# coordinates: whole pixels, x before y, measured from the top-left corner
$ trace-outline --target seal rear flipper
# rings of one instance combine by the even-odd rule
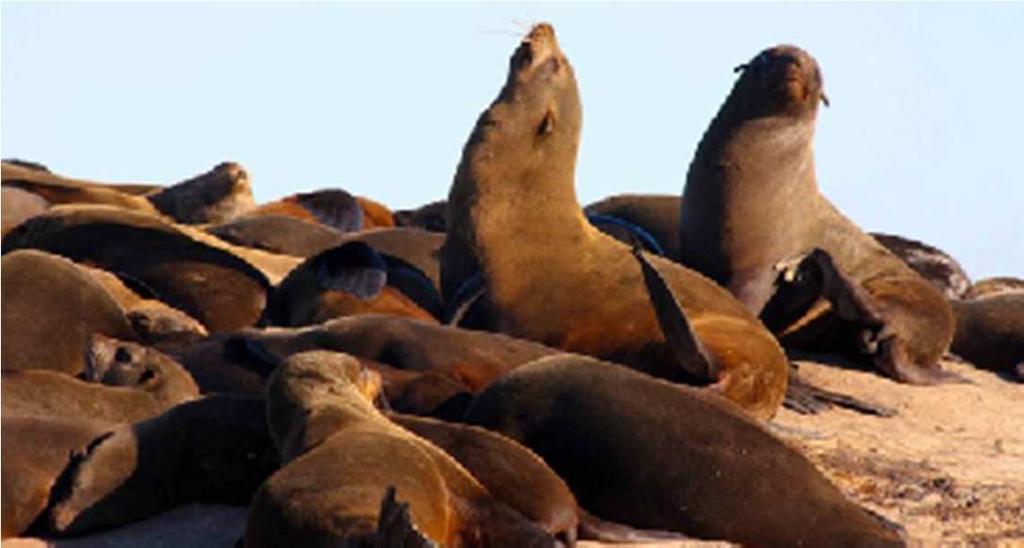
[[[424,535],[413,523],[410,514],[408,502],[399,502],[396,497],[396,490],[394,486],[389,486],[381,502],[377,528],[373,544],[373,548],[436,548],[437,544]]]
[[[898,414],[896,410],[882,405],[862,400],[852,396],[823,389],[812,385],[799,376],[797,368],[791,365],[789,372],[789,380],[783,405],[787,408],[802,414],[815,414],[830,408],[834,405],[845,408],[865,414],[883,417],[891,417]]]
[[[609,543],[636,543],[666,541],[678,541],[693,540],[693,538],[680,533],[668,531],[639,529],[623,524],[604,520],[588,512],[582,508],[579,508],[580,522],[578,532],[579,540],[590,540]]]
[[[445,325],[456,327],[463,327],[471,329],[482,326],[482,318],[487,316],[488,301],[486,297],[488,288],[481,273],[477,272],[465,281],[458,289],[450,302],[445,304],[444,321]]]
[[[972,381],[955,373],[942,369],[937,362],[926,368],[912,361],[900,347],[900,340],[895,336],[890,336],[880,340],[877,344],[877,350],[873,356],[873,362],[879,369],[898,381],[910,384],[919,385],[952,384],[974,384]]]
[[[692,326],[678,302],[662,277],[644,256],[639,245],[633,245],[632,253],[640,265],[650,301],[655,311],[658,323],[675,358],[686,374],[695,379],[705,380],[717,378],[717,365],[694,332]]]

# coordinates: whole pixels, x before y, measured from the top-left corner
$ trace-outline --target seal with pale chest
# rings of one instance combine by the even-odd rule
[[[596,230],[586,219],[575,196],[574,174],[582,117],[579,95],[572,67],[560,49],[550,24],[536,25],[511,57],[507,82],[494,102],[480,117],[466,145],[448,197],[448,235],[442,249],[442,287],[446,302],[451,303],[476,276],[482,283],[484,313],[474,314],[472,327],[494,330],[564,350],[588,354],[622,363],[662,377],[707,384],[760,418],[772,417],[784,398],[787,381],[787,359],[771,333],[732,295],[698,273],[656,256],[649,260],[665,280],[692,326],[689,360],[700,363],[693,367],[681,366],[662,333],[639,266],[629,247]]]
[[[779,46],[765,50],[737,70],[743,72],[702,138],[689,169],[683,195],[680,222],[680,261],[724,285],[754,313],[760,313],[773,294],[781,264],[820,250],[827,254],[842,286],[828,302],[833,306],[816,306],[796,322],[779,328],[784,346],[814,350],[841,351],[867,355],[882,372],[903,382],[930,383],[949,379],[937,362],[950,345],[954,327],[950,306],[941,293],[887,249],[853,223],[819,192],[814,168],[813,140],[819,103],[826,101],[820,69],[811,55],[794,46]],[[846,296],[855,306],[839,306],[835,298]]]

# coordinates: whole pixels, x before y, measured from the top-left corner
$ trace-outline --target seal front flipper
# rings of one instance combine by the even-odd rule
[[[811,385],[799,375],[795,364],[791,364],[785,399],[783,405],[787,408],[801,414],[815,414],[828,409],[834,405],[862,413],[882,417],[891,417],[898,414],[895,409],[856,398],[852,396],[827,390]]]
[[[696,379],[717,379],[718,365],[697,337],[687,317],[662,277],[644,256],[639,245],[633,245],[632,252],[642,270],[644,282],[652,305],[655,310],[658,323],[675,358],[688,375]]]
[[[399,502],[396,497],[396,490],[394,486],[389,486],[382,500],[379,515],[377,529],[373,544],[373,548],[390,548],[394,547],[411,548],[434,548],[438,546],[417,529],[410,516],[408,502]]]

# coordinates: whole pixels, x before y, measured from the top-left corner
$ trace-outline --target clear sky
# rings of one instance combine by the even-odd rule
[[[98,180],[171,183],[193,176],[224,160],[238,161],[249,169],[258,201],[325,187],[341,187],[402,209],[445,197],[464,142],[478,114],[493,99],[504,80],[509,56],[531,22],[550,21],[576,70],[583,100],[584,126],[576,191],[583,205],[607,195],[628,192],[679,193],[696,143],[733,83],[732,68],[774,43],[793,43],[810,51],[821,64],[832,106],[820,113],[816,145],[819,182],[825,194],[864,229],[904,234],[934,244],[958,258],[971,276],[1024,275],[1024,114],[1022,62],[1024,51],[1024,4],[332,4],[3,4],[0,108],[2,156],[38,160],[59,173]]]

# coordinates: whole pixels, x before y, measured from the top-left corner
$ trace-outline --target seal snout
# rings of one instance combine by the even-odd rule
[[[554,27],[548,23],[537,23],[523,39],[513,57],[513,65],[521,70],[538,64],[548,58],[553,56],[557,57],[561,54],[555,34]]]

